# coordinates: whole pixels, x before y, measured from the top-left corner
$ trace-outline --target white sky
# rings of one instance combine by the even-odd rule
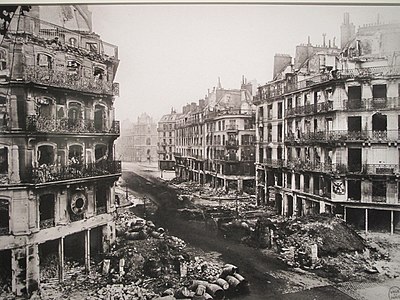
[[[209,88],[215,87],[220,76],[223,88],[240,88],[242,74],[249,80],[256,79],[259,84],[263,84],[272,79],[273,57],[275,53],[286,53],[294,56],[295,46],[307,42],[307,36],[311,37],[311,44],[322,44],[322,34],[326,33],[326,42],[336,36],[336,44],[340,46],[340,29],[344,12],[350,12],[350,20],[357,26],[376,22],[378,12],[382,21],[400,22],[400,6],[368,6],[264,5],[217,5],[193,5],[185,4],[165,5],[155,4],[151,5],[126,4],[122,5],[104,5],[88,6],[93,13],[93,30],[100,35],[102,39],[118,46],[120,63],[116,78],[120,85],[120,97],[115,100],[116,119],[122,120],[127,119],[135,121],[142,112],[147,112],[157,122],[162,115],[169,113],[172,106],[180,113],[183,105],[203,98]]]

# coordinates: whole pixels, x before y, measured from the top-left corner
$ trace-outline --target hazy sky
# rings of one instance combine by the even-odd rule
[[[286,53],[294,56],[295,46],[301,43],[306,43],[309,35],[313,44],[322,44],[322,34],[326,32],[326,40],[336,38],[336,44],[340,45],[340,29],[344,12],[350,12],[350,20],[357,26],[376,22],[378,12],[382,21],[400,21],[400,6],[390,6],[382,7],[366,6],[264,5],[190,5],[186,4],[166,5],[131,5],[104,5],[88,6],[93,13],[93,30],[100,35],[102,39],[118,46],[120,63],[116,78],[120,85],[120,97],[115,100],[116,118],[120,120],[129,119],[134,121],[142,112],[146,112],[157,121],[173,107],[180,113],[183,105],[204,98],[205,94],[216,85],[219,76],[224,88],[239,88],[242,74],[249,80],[256,79],[259,84],[263,84],[272,79],[273,57],[275,53]]]

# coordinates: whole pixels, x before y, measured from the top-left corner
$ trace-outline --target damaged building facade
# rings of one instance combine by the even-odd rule
[[[175,138],[176,122],[177,118],[180,114],[173,109],[171,109],[171,113],[166,115],[162,116],[158,123],[157,132],[158,130],[158,151],[157,149],[158,157],[158,165],[160,170],[174,170],[175,164],[174,151],[175,153]]]
[[[289,55],[275,55],[274,80],[260,87],[255,102],[257,106],[256,122],[257,130],[256,196],[259,204],[273,203],[279,213],[289,216],[297,216],[327,212],[341,215],[347,222],[366,231],[374,229],[389,231],[393,233],[400,230],[400,135],[400,24],[384,24],[379,22],[362,26],[357,31],[346,13],[341,28],[341,47],[336,46],[335,40],[326,43],[324,34],[322,46],[314,46],[310,43],[296,47],[294,63]]]
[[[243,191],[244,187],[254,187],[255,171],[254,165],[255,159],[255,148],[254,141],[255,135],[254,122],[255,108],[252,102],[255,84],[248,82],[243,79],[240,89],[223,89],[219,80],[217,87],[207,93],[206,97],[198,103],[192,103],[185,106],[181,115],[177,118],[176,127],[176,151],[175,155],[176,163],[175,170],[177,177],[202,183],[206,183],[213,187],[231,190]]]
[[[113,98],[118,95],[119,87],[114,81],[118,65],[118,48],[101,40],[99,36],[92,32],[91,12],[83,5],[61,6],[32,6],[29,12],[23,15],[16,11],[0,48],[1,63],[0,80],[1,137],[0,142],[1,168],[0,197],[0,265],[2,276],[11,286],[14,295],[28,295],[40,286],[40,272],[42,264],[50,253],[58,257],[58,279],[62,281],[65,275],[64,264],[66,259],[72,258],[90,268],[91,256],[99,252],[106,252],[115,238],[114,207],[114,184],[121,173],[121,163],[114,159],[113,142],[119,135],[119,122],[114,120]]]

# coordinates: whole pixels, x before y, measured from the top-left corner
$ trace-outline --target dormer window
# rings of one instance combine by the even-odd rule
[[[67,63],[67,70],[69,74],[74,75],[79,75],[80,73],[81,67],[80,63],[74,60],[68,60]]]
[[[37,55],[37,65],[40,67],[51,69],[52,69],[52,57],[48,55],[40,53],[40,54]]]

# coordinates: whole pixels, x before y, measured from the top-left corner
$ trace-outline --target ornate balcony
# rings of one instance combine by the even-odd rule
[[[395,141],[400,139],[400,134],[399,130],[378,131],[372,130],[355,131],[341,130],[333,130],[331,131],[323,131],[303,133],[304,132],[299,132],[296,134],[289,132],[286,136],[285,142],[290,143],[316,143],[347,142],[351,141],[368,142],[380,142]]]
[[[279,159],[272,159],[266,158],[264,159],[263,160],[263,164],[267,166],[277,168],[285,166],[285,160]]]
[[[315,105],[313,104],[309,104],[304,106],[300,106],[286,109],[286,115],[287,117],[291,116],[308,115],[312,114],[323,113],[333,111],[333,103],[332,101],[328,101],[326,102],[322,102]]]
[[[26,130],[30,132],[57,133],[99,133],[120,134],[120,121],[113,121],[111,126],[109,128],[104,124],[97,124],[96,120],[85,119],[71,120],[67,118],[53,118],[33,116],[28,116],[26,122]]]
[[[47,166],[45,165],[37,167],[32,167],[31,175],[28,181],[37,184],[51,182],[84,178],[95,177],[100,176],[117,174],[121,173],[121,161],[104,161],[97,163],[81,164],[77,164],[65,166],[57,166],[53,165]]]
[[[371,98],[353,99],[349,99],[343,100],[343,109],[346,110],[366,110],[371,111],[369,110],[386,109],[396,109],[400,108],[400,97],[388,97],[384,98]]]
[[[55,70],[47,68],[31,66],[26,66],[24,70],[25,77],[25,81],[50,86],[61,88],[76,90],[84,92],[100,94],[114,95],[119,93],[119,85],[113,85],[113,83],[103,79],[99,79],[92,76],[88,77],[81,75],[69,73],[67,70]],[[113,87],[117,89],[118,87],[118,90],[114,91]]]

